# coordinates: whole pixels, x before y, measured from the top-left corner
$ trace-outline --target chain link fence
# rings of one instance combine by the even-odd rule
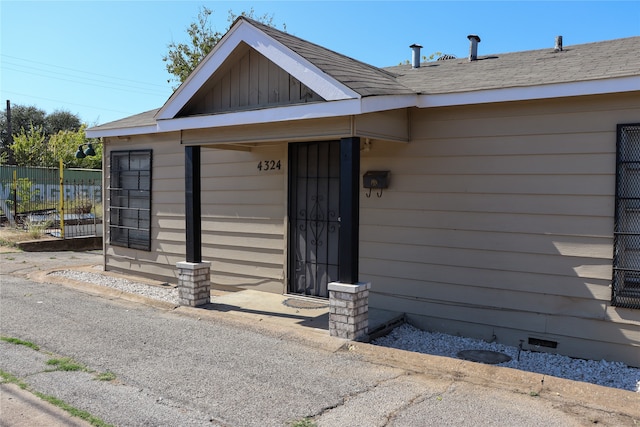
[[[66,239],[70,238],[102,235],[102,174],[101,170],[44,168],[40,167],[23,167],[0,165],[0,221],[3,226],[9,226],[22,229],[32,234],[34,238],[44,234]]]

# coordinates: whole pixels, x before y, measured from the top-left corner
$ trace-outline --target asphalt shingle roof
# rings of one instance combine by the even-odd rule
[[[451,59],[424,63],[418,69],[407,65],[384,68],[378,68],[335,52],[245,17],[240,17],[310,62],[320,69],[363,97],[374,96],[416,94],[444,94],[518,87],[532,87],[549,84],[579,82],[640,75],[640,36],[571,46],[566,46],[563,51],[556,52],[553,48],[519,52],[478,56],[478,60],[471,62],[466,58]],[[117,129],[155,125],[154,117],[158,110],[153,110],[95,127],[91,130]],[[478,49],[482,52],[482,43]]]
[[[242,18],[268,35],[307,60],[332,77],[362,96],[411,94],[412,91],[397,81],[394,75],[384,70],[346,56],[310,42],[247,18]]]
[[[521,87],[595,80],[610,78],[640,75],[640,36],[621,39],[569,46],[565,46],[563,51],[555,52],[553,48],[493,55],[479,56],[477,61],[469,62],[467,58],[462,58],[423,63],[420,68],[413,69],[408,65],[384,68],[397,76],[397,81],[421,94],[440,94],[514,87]]]

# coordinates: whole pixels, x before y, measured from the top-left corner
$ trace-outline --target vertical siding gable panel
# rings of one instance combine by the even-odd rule
[[[260,61],[260,55],[255,51],[251,50],[248,57],[249,59],[249,77],[248,84],[249,100],[247,105],[259,105],[259,91]]]
[[[250,105],[250,95],[249,95],[251,87],[250,74],[250,55],[246,55],[240,60],[239,69],[239,96],[238,107],[245,107]]]
[[[221,110],[231,110],[231,77],[230,73],[226,73],[222,78],[220,83],[221,97]]]
[[[258,59],[259,63],[258,68],[259,68],[258,83],[258,106],[263,106],[268,105],[269,101],[269,60],[265,57],[261,55],[258,55]]]
[[[240,86],[246,86],[248,82],[241,82],[241,70],[240,63],[236,63],[232,68],[230,72],[230,80],[229,84],[230,86],[230,109],[237,109],[240,105]]]
[[[279,97],[279,80],[280,68],[274,63],[268,60],[268,85],[267,89],[268,93],[268,104],[278,104],[280,100]]]
[[[245,46],[240,48],[229,56],[227,60],[193,97],[183,109],[179,116],[186,116],[198,114],[211,114],[265,107],[324,101],[321,97],[309,88],[303,85],[289,74],[259,52]]]

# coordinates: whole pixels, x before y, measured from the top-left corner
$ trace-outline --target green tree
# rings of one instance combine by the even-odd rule
[[[16,105],[11,106],[11,129],[14,139],[19,135],[35,137],[34,131],[38,131],[44,138],[44,145],[39,146],[46,151],[47,144],[52,135],[54,135],[61,131],[78,131],[82,125],[80,118],[76,115],[64,110],[57,110],[50,114],[35,106]],[[16,159],[12,157],[13,152],[10,148],[11,140],[9,136],[7,113],[6,108],[0,118],[0,163],[16,163]],[[18,149],[22,154],[26,153],[26,147],[22,147]]]
[[[28,131],[31,125],[37,128],[46,128],[45,117],[47,116],[45,111],[34,106],[14,105],[11,108],[11,126],[12,134],[15,135],[19,133],[23,130]],[[11,155],[9,148],[11,141],[8,127],[7,110],[5,109],[0,117],[0,158],[3,158],[7,161],[12,162]]]
[[[45,130],[48,135],[54,135],[61,131],[77,131],[82,125],[80,118],[76,115],[64,110],[55,110],[53,113],[49,114],[45,117],[45,121],[46,125]]]
[[[8,163],[29,166],[35,166],[58,167],[59,158],[63,156],[66,167],[77,167],[100,168],[102,158],[97,159],[92,157],[82,161],[73,157],[79,145],[89,142],[86,138],[84,130],[87,126],[82,124],[78,116],[65,110],[57,110],[50,114],[34,106],[14,105],[11,109],[11,131],[13,135],[14,147],[10,146],[6,109],[0,120],[0,135],[2,139],[0,149],[0,164]],[[60,140],[69,141],[63,151]],[[64,152],[65,149],[71,153]]]
[[[42,128],[31,127],[28,131],[22,131],[14,137],[14,143],[11,147],[17,166],[37,166],[57,168],[61,159],[65,167],[71,167],[100,169],[102,161],[102,145],[95,140],[88,140],[85,133],[86,125],[82,124],[78,130],[62,130],[47,139]],[[79,146],[92,142],[93,147],[96,152],[96,156],[88,156],[82,159],[75,158],[75,154]]]
[[[213,10],[203,6],[198,14],[196,21],[191,23],[186,30],[188,37],[188,42],[184,43],[177,43],[173,41],[168,45],[168,52],[162,59],[166,64],[166,69],[174,77],[167,82],[178,82],[178,85],[185,81],[191,73],[221,39],[232,23],[240,16],[244,16],[260,22],[266,25],[273,26],[273,15],[266,14],[259,16],[255,16],[255,12],[253,8],[248,11],[244,11],[237,15],[229,9],[227,19],[228,25],[224,32],[217,31],[212,28],[209,18],[213,14]],[[283,25],[286,31],[286,25]]]
[[[14,142],[9,148],[11,149],[16,165],[21,166],[42,166],[46,160],[42,158],[46,153],[46,135],[45,137],[43,126],[36,126],[32,124],[26,129],[22,127],[18,134],[14,134]]]

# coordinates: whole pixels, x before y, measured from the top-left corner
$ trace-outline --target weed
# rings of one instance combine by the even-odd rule
[[[18,345],[22,345],[33,349],[34,350],[38,351],[40,349],[39,346],[33,343],[26,341],[21,340],[17,338],[8,337],[0,336],[0,340],[10,343]]]
[[[291,427],[317,427],[317,424],[314,422],[309,418],[304,418],[296,421],[291,424]]]
[[[31,238],[36,239],[41,238],[45,232],[51,225],[51,221],[35,221],[29,218],[25,222],[27,228],[27,232]]]
[[[0,377],[2,378],[2,382],[12,383],[17,385],[22,389],[26,389],[28,388],[27,384],[23,382],[18,378],[9,373],[2,370],[0,370]]]
[[[96,417],[85,411],[76,408],[53,396],[44,394],[33,390],[24,382],[10,373],[0,370],[0,378],[2,383],[12,383],[18,385],[21,389],[29,391],[39,398],[64,410],[73,416],[84,420],[96,427],[113,427],[113,426]],[[58,364],[59,359],[51,359],[47,364]],[[66,361],[70,361],[71,359],[66,358]],[[54,363],[49,363],[53,361],[57,361]]]
[[[59,359],[51,359],[46,362],[47,365],[50,365],[56,368],[52,370],[65,371],[87,371],[86,367],[74,361],[70,358],[63,358]]]
[[[11,261],[15,260],[15,257],[6,257],[7,260]]]
[[[6,246],[8,247],[17,248],[17,244],[16,243],[9,240],[0,238],[0,246]]]
[[[538,392],[532,391],[528,394],[532,397],[538,397],[541,395]]]
[[[40,398],[64,410],[74,417],[80,418],[88,422],[92,425],[98,427],[111,427],[111,425],[106,423],[100,419],[96,417],[85,411],[76,408],[57,398],[53,396],[47,395],[39,392],[33,391],[34,394]]]
[[[95,379],[101,381],[112,381],[116,379],[116,375],[114,373],[107,371],[108,372],[101,373],[97,375],[96,375]]]

